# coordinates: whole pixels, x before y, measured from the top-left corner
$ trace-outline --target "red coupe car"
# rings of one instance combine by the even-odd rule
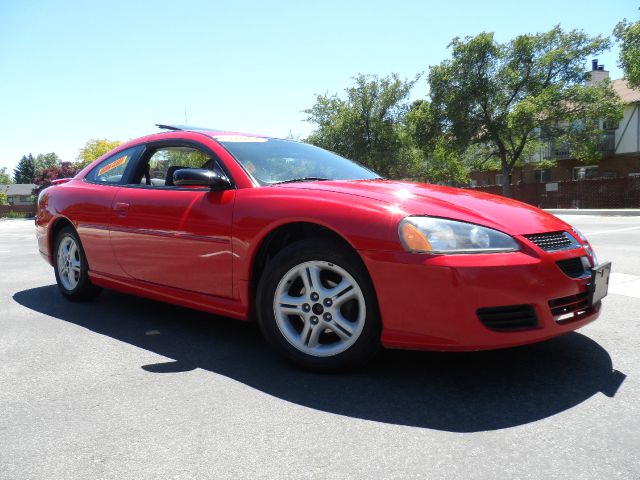
[[[181,126],[162,126],[166,131],[128,142],[90,164],[74,177],[47,188],[39,195],[36,228],[40,252],[53,267],[60,292],[70,300],[90,299],[104,287],[243,320],[257,319],[268,343],[295,363],[315,370],[331,370],[356,365],[370,358],[380,347],[439,350],[473,350],[501,348],[541,341],[576,329],[597,318],[607,289],[610,263],[599,265],[588,241],[576,230],[554,216],[517,201],[468,190],[387,180],[348,159],[308,144],[274,138]]]

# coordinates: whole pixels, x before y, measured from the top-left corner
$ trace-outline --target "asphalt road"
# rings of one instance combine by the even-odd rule
[[[342,375],[315,375],[291,368],[265,346],[255,326],[107,291],[91,303],[73,304],[63,300],[56,290],[52,269],[38,256],[31,220],[0,221],[0,479],[53,479],[398,478],[640,479],[640,283],[640,217],[565,217],[589,236],[601,258],[614,260],[613,292],[606,298],[602,318],[579,331],[541,344],[494,352],[455,354],[385,351],[366,370]]]

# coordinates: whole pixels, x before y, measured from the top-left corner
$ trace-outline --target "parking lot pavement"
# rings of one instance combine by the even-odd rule
[[[62,299],[54,284],[52,269],[37,254],[31,221],[0,221],[0,479],[103,479],[302,478],[587,479],[640,479],[640,325],[640,298],[612,292],[605,300],[601,318],[579,331],[541,344],[500,351],[457,354],[385,351],[365,370],[339,375],[310,374],[290,367],[266,347],[255,326],[107,291],[93,302],[72,304]],[[601,258],[613,260],[615,273],[639,276],[640,220],[600,218],[567,219],[589,236]]]

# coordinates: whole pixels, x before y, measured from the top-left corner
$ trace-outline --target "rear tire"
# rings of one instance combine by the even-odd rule
[[[69,226],[65,226],[59,232],[56,238],[54,248],[54,271],[57,284],[63,296],[72,301],[80,301],[92,299],[100,293],[102,289],[92,284],[88,276],[88,265],[82,245],[78,236],[75,230]]]
[[[257,297],[257,310],[259,323],[264,336],[273,348],[295,364],[314,371],[333,371],[347,369],[364,364],[376,353],[380,345],[381,324],[376,297],[370,278],[360,258],[341,244],[331,239],[323,240],[300,240],[286,247],[268,262],[259,283]]]

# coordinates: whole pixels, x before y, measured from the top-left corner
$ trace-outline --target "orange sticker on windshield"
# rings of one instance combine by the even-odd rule
[[[116,168],[124,164],[127,160],[128,157],[129,156],[125,155],[101,168],[98,172],[98,176],[100,176],[107,172]]]

